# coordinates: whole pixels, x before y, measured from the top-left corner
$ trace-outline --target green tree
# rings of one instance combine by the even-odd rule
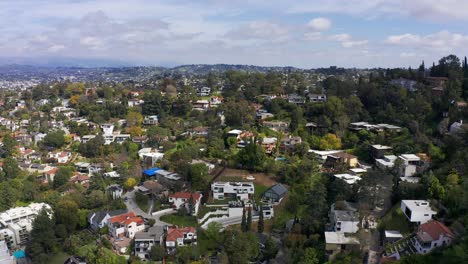
[[[208,168],[205,164],[201,163],[198,164],[191,164],[190,167],[188,175],[188,180],[192,185],[192,189],[197,190],[205,190],[209,183],[208,180]]]
[[[55,220],[48,215],[52,213],[44,209],[43,209],[34,220],[31,233],[30,234],[30,242],[27,247],[26,250],[27,255],[32,259],[34,263],[48,263],[49,258],[54,248],[57,244],[55,234]]]
[[[218,243],[222,242],[221,241],[222,234],[221,231],[223,227],[221,223],[217,222],[213,222],[209,223],[205,232],[206,237],[210,240],[212,240]]]
[[[16,158],[8,157],[4,159],[3,164],[3,171],[5,174],[6,178],[11,179],[16,178],[20,172]]]
[[[249,232],[245,233],[240,232],[236,230],[227,230],[225,235],[226,239],[224,243],[224,247],[230,264],[242,264],[247,263],[256,259],[260,252],[258,244],[258,239],[255,234]]]
[[[263,258],[266,260],[274,259],[276,256],[278,252],[278,246],[274,240],[270,237],[266,240],[265,247],[263,251]]]
[[[17,143],[11,136],[10,134],[6,134],[3,139],[2,154],[3,157],[9,157],[13,155],[15,151],[15,146],[16,148]]]
[[[65,134],[63,130],[57,130],[49,133],[45,136],[42,142],[45,146],[51,147],[58,148],[62,147],[65,143]]]
[[[248,207],[248,211],[246,223],[246,230],[247,232],[250,231],[252,223],[252,207],[250,207],[252,206]]]
[[[245,232],[247,231],[247,227],[246,212],[245,207],[243,207],[242,217],[241,224],[241,229],[244,233]]]
[[[150,259],[154,261],[159,261],[164,260],[162,259],[166,256],[166,252],[164,248],[164,247],[157,245],[153,245],[149,253]]]
[[[318,264],[319,262],[319,255],[316,249],[314,248],[306,248],[304,254],[301,264]]]
[[[66,184],[71,177],[73,176],[74,171],[75,170],[71,167],[62,166],[61,168],[60,166],[54,178],[53,185],[54,188],[56,189]]]
[[[257,228],[258,233],[263,233],[264,231],[264,223],[263,208],[264,207],[260,206],[259,217]]]
[[[242,150],[238,152],[237,156],[237,160],[239,164],[240,164],[245,168],[253,170],[261,170],[262,167],[266,159],[266,155],[263,148],[255,143],[255,139],[252,139],[249,144],[246,145]]]
[[[75,230],[78,224],[79,219],[78,216],[78,208],[79,210],[78,204],[74,201],[70,199],[66,199],[59,201],[55,207],[54,214],[55,212],[55,217],[57,224],[64,224],[68,233],[69,234]]]

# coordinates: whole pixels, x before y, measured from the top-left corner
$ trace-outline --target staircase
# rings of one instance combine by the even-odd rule
[[[387,244],[385,247],[385,255],[390,256],[398,253],[401,256],[409,256],[417,253],[417,251],[414,245],[416,238],[414,234],[411,235],[406,237],[396,242],[391,244]]]

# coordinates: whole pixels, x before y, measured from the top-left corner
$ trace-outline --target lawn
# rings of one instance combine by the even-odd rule
[[[197,220],[195,216],[181,216],[176,214],[173,214],[169,215],[165,215],[160,218],[162,222],[163,221],[174,225],[180,226],[187,227],[196,227],[197,225]]]
[[[384,230],[398,230],[404,235],[410,234],[413,231],[410,224],[408,220],[400,208],[400,203],[397,203],[379,222],[379,229]]]
[[[149,208],[149,197],[138,192],[136,192],[135,195],[135,199],[138,206],[142,211],[147,212],[148,212]]]
[[[255,190],[254,194],[255,200],[259,201],[260,199],[261,201],[261,198],[264,192],[269,189],[269,187],[262,185],[258,184],[254,184]]]
[[[69,255],[67,253],[60,251],[58,252],[52,256],[50,258],[48,263],[53,264],[62,264],[68,259]]]

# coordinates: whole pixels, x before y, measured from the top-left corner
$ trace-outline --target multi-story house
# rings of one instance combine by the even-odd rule
[[[150,116],[145,116],[143,122],[144,125],[157,125],[159,121],[157,115],[152,115]]]
[[[136,216],[133,212],[129,212],[109,218],[108,221],[109,233],[112,237],[117,238],[122,237],[133,238],[137,232],[143,231],[145,228],[144,220],[141,216]]]
[[[141,259],[145,260],[149,260],[149,253],[152,247],[156,245],[161,245],[163,241],[164,235],[164,229],[160,226],[152,226],[147,231],[143,232],[139,232],[135,234],[134,241],[134,245],[135,255]]]
[[[233,198],[241,200],[247,200],[253,196],[254,192],[254,184],[251,182],[214,182],[211,187],[213,194],[213,199],[218,199]]]
[[[431,220],[432,220],[432,216],[436,214],[437,212],[432,210],[428,201],[424,200],[402,200],[401,203],[401,209],[404,213],[410,222],[421,224],[425,223]]]
[[[24,245],[29,239],[29,235],[32,229],[33,222],[42,209],[52,210],[48,204],[42,203],[33,203],[28,206],[24,207],[18,207],[10,209],[4,212],[0,213],[0,240],[4,240],[9,248],[15,247],[20,245]]]
[[[165,242],[166,247],[169,251],[173,251],[176,247],[189,245],[192,244],[196,245],[197,243],[197,233],[195,228],[193,227],[186,227],[182,228],[174,227],[169,227],[167,231]]]
[[[454,233],[446,226],[442,223],[434,220],[420,225],[416,234],[416,239],[414,239],[414,246],[418,253],[422,254],[426,254],[439,247],[447,246],[451,244],[455,237]]]

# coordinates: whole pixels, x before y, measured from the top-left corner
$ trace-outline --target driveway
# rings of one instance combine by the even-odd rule
[[[170,225],[169,223],[164,222],[160,220],[160,217],[164,215],[173,214],[177,212],[175,210],[170,212],[159,214],[154,216],[140,209],[135,200],[135,189],[124,194],[122,197],[126,206],[128,211],[130,212],[134,212],[136,214],[148,219],[154,219],[155,221],[155,226],[159,226]],[[127,198],[126,202],[125,198]]]

